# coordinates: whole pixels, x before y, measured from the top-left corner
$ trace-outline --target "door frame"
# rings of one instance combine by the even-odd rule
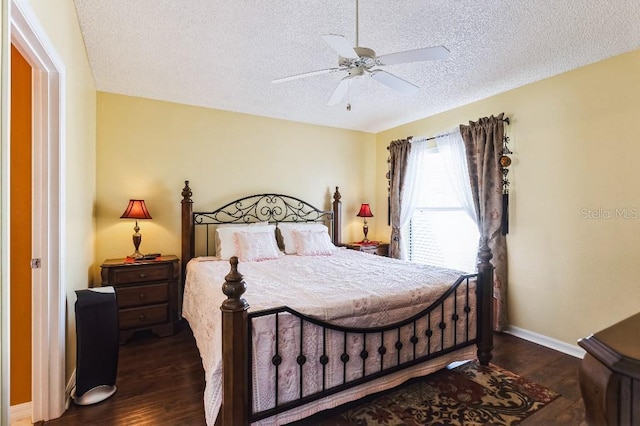
[[[32,421],[49,420],[61,416],[65,410],[66,399],[65,391],[66,345],[65,272],[63,260],[66,247],[65,238],[65,124],[65,66],[27,0],[10,0],[9,8],[10,22],[10,41],[32,67],[33,89],[33,178],[32,188],[33,206],[32,220],[33,236],[32,242],[33,258],[42,258],[41,269],[33,269],[32,280]],[[1,190],[4,200],[8,199],[9,183],[3,179]],[[2,123],[10,123],[10,114],[5,107],[2,112]],[[3,141],[3,152],[9,152],[10,142],[8,137]],[[1,254],[4,266],[10,255],[6,251]],[[2,74],[9,72],[3,60]],[[8,283],[3,282],[3,295],[8,287]],[[3,136],[8,135],[8,130],[3,129]],[[8,170],[3,170],[3,177],[8,174]],[[3,168],[9,166],[5,159]]]

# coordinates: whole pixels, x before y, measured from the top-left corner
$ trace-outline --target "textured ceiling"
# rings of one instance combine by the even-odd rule
[[[640,48],[640,0],[505,0],[481,2],[474,0],[361,0],[359,4],[359,45],[373,49],[378,55],[444,44],[451,52],[448,60],[385,66],[385,70],[421,87],[416,95],[402,95],[365,76],[353,80],[347,96],[339,105],[327,107],[326,103],[343,74],[333,73],[277,84],[270,83],[275,78],[337,66],[338,56],[319,36],[326,34],[341,34],[355,44],[355,0],[74,0],[97,90],[102,91],[342,128],[376,132],[422,118],[625,52]],[[352,105],[351,112],[346,109],[347,101]]]

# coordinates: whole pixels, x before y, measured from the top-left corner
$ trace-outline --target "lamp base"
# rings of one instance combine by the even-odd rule
[[[364,240],[363,238],[362,243],[368,243],[369,241],[368,236],[367,238],[368,232],[368,227],[367,222],[365,217],[364,221],[364,225],[363,228]]]
[[[129,256],[130,258],[137,259],[144,257],[144,255],[139,251],[139,247],[141,242],[142,237],[138,230],[140,229],[137,225],[137,219],[136,221],[136,226],[134,229],[135,232],[132,237],[135,250],[133,254]]]

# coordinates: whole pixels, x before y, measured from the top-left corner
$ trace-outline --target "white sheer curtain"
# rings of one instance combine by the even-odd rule
[[[420,187],[420,171],[422,170],[426,151],[428,150],[426,138],[421,138],[411,140],[411,150],[408,158],[403,190],[402,191],[402,203],[400,207],[400,231],[401,235],[400,242],[401,246],[400,253],[400,258],[404,260],[409,260],[409,237],[408,233],[410,221],[419,199],[418,194]]]
[[[439,152],[445,167],[445,170],[456,196],[464,210],[477,226],[478,220],[472,194],[466,153],[465,144],[458,126],[447,133],[437,136],[436,143]]]

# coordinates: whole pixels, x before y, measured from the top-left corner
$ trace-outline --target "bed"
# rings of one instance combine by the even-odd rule
[[[341,197],[337,187],[333,195],[332,210],[321,210],[297,198],[279,194],[262,194],[241,198],[213,211],[193,211],[192,192],[186,180],[182,193],[183,315],[191,326],[203,361],[206,383],[204,401],[207,423],[229,425],[256,423],[266,425],[285,424],[399,384],[410,378],[428,374],[452,362],[475,358],[485,365],[491,360],[492,340],[492,278],[491,254],[485,242],[481,245],[477,274],[468,274],[376,256],[340,247]]]

